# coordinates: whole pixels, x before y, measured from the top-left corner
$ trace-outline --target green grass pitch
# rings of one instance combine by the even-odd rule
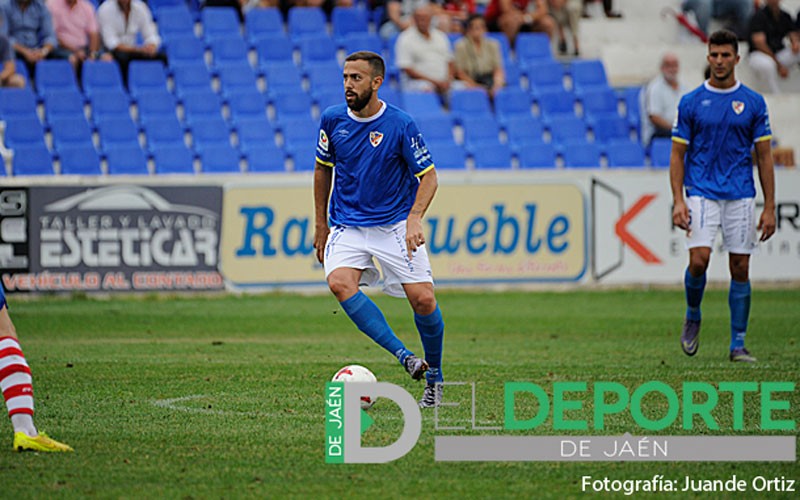
[[[418,397],[422,390],[391,357],[356,330],[331,296],[264,295],[255,296],[86,298],[11,300],[11,313],[33,372],[38,427],[75,447],[75,454],[51,455],[12,452],[10,423],[5,423],[5,441],[0,440],[0,498],[82,497],[145,498],[340,497],[472,497],[565,498],[581,496],[581,476],[644,480],[658,474],[724,480],[732,474],[748,480],[759,475],[800,479],[798,463],[436,463],[433,448],[434,431],[432,412],[424,412],[422,437],[409,455],[388,464],[324,464],[324,384],[343,364],[366,364],[380,380],[401,385]],[[450,381],[478,382],[478,420],[487,425],[502,425],[504,381],[531,381],[548,388],[554,381],[617,381],[632,389],[648,380],[661,380],[678,389],[684,381],[795,381],[800,378],[800,289],[765,290],[755,285],[747,345],[760,360],[756,365],[732,364],[726,359],[729,337],[727,290],[708,289],[703,306],[704,321],[699,353],[692,359],[681,353],[678,338],[684,308],[682,290],[652,290],[488,293],[443,291],[438,296],[446,322],[445,373]],[[412,350],[422,352],[407,302],[375,296],[395,330]],[[377,424],[364,435],[365,444],[391,443],[402,425],[396,407],[380,400],[370,412]],[[609,418],[604,432],[590,430],[576,434],[643,435],[627,414]],[[757,434],[758,409],[749,404],[744,417],[750,434]],[[797,391],[790,395],[791,409],[781,417],[799,420],[800,398]],[[730,426],[731,400],[720,398],[720,423]],[[659,434],[715,434],[700,426],[690,433],[677,424]],[[527,434],[571,434],[552,430],[551,419]],[[449,416],[455,420],[467,418],[468,399]],[[785,491],[770,498],[795,497]]]

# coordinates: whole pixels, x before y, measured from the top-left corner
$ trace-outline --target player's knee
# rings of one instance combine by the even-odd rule
[[[343,278],[334,274],[331,274],[328,279],[328,285],[330,290],[337,298],[340,302],[354,295],[358,290],[358,286]]]
[[[700,254],[698,255],[692,255],[690,259],[689,267],[689,271],[692,276],[700,276],[705,273],[708,266],[709,260],[705,255]]]
[[[433,291],[426,291],[415,296],[411,301],[412,307],[415,312],[420,315],[427,315],[433,313],[436,308],[437,303]]]
[[[732,260],[729,265],[731,277],[734,281],[743,282],[748,281],[749,277],[749,266],[747,261],[739,260]]]

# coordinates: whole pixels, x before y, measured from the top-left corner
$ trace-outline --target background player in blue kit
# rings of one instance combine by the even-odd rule
[[[709,38],[707,59],[711,70],[711,77],[699,87],[681,98],[673,131],[670,167],[670,179],[674,202],[673,224],[687,231],[687,246],[689,250],[689,264],[684,276],[687,310],[681,337],[682,350],[689,356],[695,355],[698,347],[701,318],[700,308],[712,246],[718,230],[722,230],[724,248],[729,252],[729,266],[731,277],[729,300],[731,319],[730,361],[756,362],[744,345],[750,306],[749,259],[758,242],[757,230],[761,230],[760,241],[767,241],[775,231],[774,173],[770,142],[772,136],[766,103],[762,97],[736,80],[734,70],[739,61],[737,36],[730,31],[720,30]],[[760,181],[764,199],[764,207],[757,224],[755,217],[755,193],[751,149],[754,144]]]
[[[13,448],[18,451],[29,451],[62,452],[73,451],[70,446],[56,441],[36,429],[33,419],[33,393],[31,371],[20,348],[15,328],[9,315],[5,295],[0,285],[0,386],[14,430]]]
[[[378,99],[377,92],[384,80],[385,66],[381,56],[364,51],[351,54],[346,58],[343,73],[346,104],[333,106],[322,112],[314,176],[315,227],[314,245],[318,260],[324,264],[328,285],[346,313],[359,329],[397,358],[414,379],[421,379],[426,370],[426,386],[419,406],[430,407],[440,402],[443,377],[441,366],[444,324],[434,293],[432,275],[426,248],[422,219],[436,192],[438,181],[432,158],[413,119],[403,111]],[[425,360],[414,355],[394,333],[377,305],[358,288],[360,284],[375,285],[380,277],[374,261],[379,262],[384,274],[384,291],[391,296],[408,297],[425,353]]]

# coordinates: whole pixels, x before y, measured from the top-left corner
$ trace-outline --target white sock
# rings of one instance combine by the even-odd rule
[[[12,424],[15,432],[23,432],[30,437],[35,437],[39,434],[34,424],[32,416],[27,414],[15,414],[11,416]]]

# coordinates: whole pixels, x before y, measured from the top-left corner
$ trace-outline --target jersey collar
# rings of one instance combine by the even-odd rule
[[[382,116],[385,111],[387,107],[385,102],[381,100],[381,107],[378,112],[374,115],[367,118],[362,118],[357,116],[353,113],[351,109],[347,109],[348,116],[355,121],[362,123],[368,123],[372,121],[376,120]]]
[[[732,93],[740,88],[741,82],[737,80],[734,86],[727,89],[722,89],[716,88],[710,85],[708,80],[705,80],[703,86],[704,84],[705,89],[713,93],[724,94]]]

